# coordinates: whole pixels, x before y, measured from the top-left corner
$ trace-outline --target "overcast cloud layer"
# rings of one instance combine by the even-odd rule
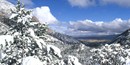
[[[94,5],[100,5],[107,4],[105,5],[110,4],[116,4],[121,6],[130,7],[130,0],[68,0],[68,1],[72,6],[85,7],[91,6]],[[98,2],[98,3],[97,4],[97,2]]]

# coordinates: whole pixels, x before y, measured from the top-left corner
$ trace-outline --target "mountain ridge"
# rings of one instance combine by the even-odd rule
[[[86,59],[89,59],[89,55],[90,57],[91,53],[84,53],[85,52],[89,52],[89,50],[86,50],[91,48],[87,47],[83,44],[76,40],[71,37],[54,32],[56,33],[56,36],[53,32],[53,35],[50,35],[44,32],[45,25],[38,22],[32,22],[28,23],[30,19],[25,19],[25,25],[23,25],[23,22],[17,22],[19,21],[23,21],[23,19],[22,18],[16,21],[15,20],[15,16],[17,19],[17,11],[15,15],[16,16],[12,15],[13,16],[9,18],[7,16],[3,16],[4,14],[0,16],[0,27],[1,25],[0,29],[1,35],[7,36],[5,35],[12,35],[10,36],[11,38],[13,34],[14,40],[15,42],[12,41],[11,46],[10,44],[8,45],[4,48],[1,49],[3,55],[3,53],[7,54],[6,57],[6,59],[2,59],[1,64],[6,64],[4,65],[13,64],[17,64],[17,61],[19,65],[20,64],[22,63],[16,60],[20,59],[17,56],[23,56],[21,55],[20,55],[20,51],[22,51],[27,52],[22,54],[28,57],[23,58],[24,59],[26,60],[26,58],[28,59],[31,55],[31,58],[36,60],[38,58],[36,58],[32,55],[36,55],[40,60],[41,61],[43,61],[44,58],[39,56],[45,55],[39,53],[43,52],[50,55],[50,57],[55,57],[51,59],[56,59],[60,62],[58,64],[62,65],[60,63],[65,61],[68,62],[67,65],[72,64],[77,65],[74,63],[81,62],[77,64],[79,65],[81,63],[85,65],[85,64],[89,64]],[[62,52],[61,53],[63,57],[64,61],[59,58],[58,57],[58,56],[61,57],[60,52]],[[56,60],[50,61],[48,59],[49,63],[46,64],[57,62]],[[3,51],[7,51],[8,48],[10,50],[7,52],[11,54],[11,55],[9,55]],[[12,55],[11,53],[13,46],[14,48],[13,53]],[[43,48],[43,51],[39,50],[42,49],[42,46],[46,48]],[[19,13],[19,15],[23,15],[25,14]],[[46,53],[46,50],[51,52],[47,53]],[[17,46],[19,50],[20,49],[18,52],[17,48]],[[23,46],[25,48],[22,50]],[[44,56],[47,58],[48,58],[48,56]],[[62,51],[58,51],[59,49]],[[36,21],[38,20],[33,19]],[[57,39],[60,38],[62,39]],[[24,41],[27,40],[29,41]],[[31,44],[29,43],[32,42]],[[19,53],[14,53],[17,52]],[[81,52],[83,53],[79,53],[80,52]],[[2,40],[1,38],[0,40]],[[8,43],[10,43],[9,41]],[[10,49],[9,47],[10,45]],[[16,56],[14,55],[18,55]],[[9,57],[11,56],[11,58]],[[9,60],[10,58],[10,62]],[[30,58],[29,60],[31,60]],[[77,59],[81,59],[79,60]],[[30,48],[32,49],[29,49]],[[29,50],[31,51],[28,51]],[[73,52],[75,53],[72,53]],[[81,60],[82,59],[82,62]],[[23,63],[24,65],[24,62]]]
[[[18,8],[20,7],[20,3],[18,1],[18,5],[17,8],[16,8],[17,11],[12,12],[10,17],[4,16],[6,14],[2,14],[0,17],[0,41],[2,41],[2,43],[0,43],[0,65],[36,65],[38,62],[38,65],[128,65],[130,64],[129,60],[130,62],[129,56],[130,58],[130,49],[129,51],[130,46],[127,43],[128,40],[130,36],[129,35],[129,30],[117,37],[118,40],[114,42],[111,44],[106,44],[102,46],[95,48],[89,47],[85,45],[79,41],[69,36],[52,31],[48,31],[47,26],[44,24],[42,24],[35,19],[37,18],[33,18],[33,22],[31,16],[27,16],[29,15],[29,11],[27,11],[23,8],[24,9],[17,9]],[[28,15],[21,13],[21,11],[28,14]],[[125,46],[123,45],[122,44],[122,43],[126,43]]]

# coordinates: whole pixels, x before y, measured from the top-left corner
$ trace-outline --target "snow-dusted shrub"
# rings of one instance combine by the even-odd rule
[[[47,45],[47,53],[50,54],[51,53],[59,58],[63,58],[62,57],[60,49],[55,46],[51,45]]]
[[[91,56],[92,61],[93,65],[97,64],[104,65],[130,65],[128,64],[130,60],[130,58],[129,60],[130,56],[130,48],[129,50],[130,46],[125,45],[127,46],[122,46],[119,44],[110,44],[112,45],[105,44],[107,45],[100,47],[102,48],[93,49],[90,51],[94,53],[95,54]]]
[[[70,65],[82,65],[79,61],[77,57],[69,55],[68,58],[67,64]]]
[[[7,43],[13,43],[14,41],[14,40],[13,36],[9,35],[0,35],[0,45],[1,45],[5,47]]]

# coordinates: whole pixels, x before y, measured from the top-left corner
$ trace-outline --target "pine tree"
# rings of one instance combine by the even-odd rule
[[[32,16],[30,15],[31,11],[26,11],[23,4],[21,4],[19,0],[18,1],[16,6],[16,10],[11,10],[12,12],[12,14],[10,18],[12,21],[13,24],[14,22],[14,25],[12,25],[12,29],[14,29],[18,32],[21,33],[22,36],[24,32],[25,34],[25,30],[30,27],[29,26],[29,25],[32,20]]]
[[[21,4],[19,0],[18,1],[16,6],[16,10],[12,10],[12,15],[10,17],[10,21],[12,22],[11,26],[10,31],[9,30],[5,36],[7,35],[11,35],[9,36],[14,38],[14,41],[10,42],[10,41],[8,42],[8,39],[4,39],[7,41],[6,44],[6,46],[1,46],[1,48],[2,52],[6,54],[6,55],[0,62],[4,65],[21,65],[22,61],[22,58],[29,56],[33,56],[41,53],[43,54],[44,53],[45,55],[45,52],[40,50],[43,48],[41,48],[42,44],[44,44],[43,40],[42,42],[38,39],[41,39],[36,35],[34,30],[32,29],[37,28],[39,28],[37,27],[40,25],[38,24],[37,23],[38,26],[33,25],[31,25],[32,20],[32,16],[30,15],[31,11],[26,11],[23,4]],[[40,24],[43,26],[42,28],[44,29],[44,25]],[[19,60],[21,59],[21,61],[17,61]],[[36,30],[37,31],[39,29],[36,29]]]
[[[3,53],[4,54],[3,58],[0,58],[0,61],[1,65],[27,65],[28,61],[25,60],[35,60],[39,62],[37,63],[42,63],[37,65],[41,65],[73,65],[81,65],[76,57],[72,56],[70,56],[66,59],[62,58],[61,51],[60,49],[53,45],[50,45],[45,42],[46,39],[45,39],[44,35],[47,29],[46,25],[44,24],[36,23],[38,24],[33,24],[32,20],[32,16],[30,15],[31,11],[27,11],[24,9],[24,5],[20,3],[20,1],[18,0],[18,2],[16,6],[16,10],[12,10],[12,15],[10,17],[10,21],[14,24],[11,24],[10,32],[9,30],[6,35],[2,36],[5,37],[7,37],[8,34],[8,38],[11,38],[11,40],[6,38],[4,39],[3,40],[5,45],[0,45],[0,55],[1,57]],[[2,38],[1,35],[0,37]],[[48,39],[50,39],[49,37]],[[32,63],[31,61],[30,63]],[[35,61],[34,62],[35,64]],[[67,62],[64,62],[65,61]]]

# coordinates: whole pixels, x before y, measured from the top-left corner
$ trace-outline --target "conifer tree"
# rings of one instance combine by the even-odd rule
[[[32,24],[32,16],[30,15],[31,11],[27,11],[24,9],[24,5],[20,3],[20,1],[18,0],[18,2],[16,6],[16,10],[12,10],[12,15],[10,17],[10,21],[12,22],[10,31],[8,31],[6,35],[3,36],[6,37],[8,35],[11,39],[11,40],[6,38],[2,41],[5,41],[4,45],[0,45],[0,57],[3,53],[4,54],[3,58],[0,58],[0,65],[31,65],[29,64],[33,62],[28,63],[28,57],[30,61],[31,60],[36,60],[37,58],[39,64],[36,65],[65,65],[65,64],[66,63],[66,65],[76,65],[81,65],[76,57],[72,56],[68,56],[68,58],[64,60],[61,54],[61,50],[58,48],[56,46],[47,44],[46,40],[44,36],[44,35],[46,31],[46,25],[38,23],[36,24]],[[52,38],[47,38],[50,39]],[[49,41],[48,43],[50,43]],[[67,61],[65,62],[63,61]],[[35,63],[34,61],[33,63]]]
[[[12,23],[15,23],[12,25],[13,29],[14,29],[18,32],[21,33],[22,36],[24,32],[25,34],[25,30],[29,27],[29,25],[32,20],[32,16],[30,15],[31,11],[26,11],[24,7],[24,4],[21,4],[19,0],[18,1],[16,6],[16,10],[11,10],[12,12],[12,14],[10,18],[12,21]]]

